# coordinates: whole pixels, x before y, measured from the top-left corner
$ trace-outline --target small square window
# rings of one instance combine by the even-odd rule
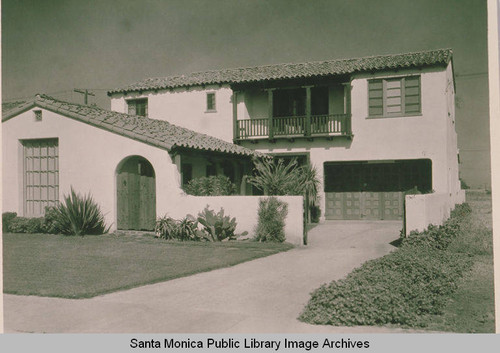
[[[36,110],[32,111],[34,112],[35,121],[42,121],[42,111],[40,110]]]
[[[147,98],[145,99],[141,99],[127,100],[128,110],[128,114],[130,115],[134,115],[147,117],[148,115],[148,102]]]
[[[207,109],[206,107],[207,112],[212,112],[216,111],[216,101],[215,92],[208,92],[207,95]]]

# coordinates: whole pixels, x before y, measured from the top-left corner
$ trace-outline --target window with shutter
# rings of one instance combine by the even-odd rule
[[[396,78],[380,79],[368,80],[368,108],[370,117],[399,117],[409,115],[418,115],[421,111],[420,76],[408,76]]]

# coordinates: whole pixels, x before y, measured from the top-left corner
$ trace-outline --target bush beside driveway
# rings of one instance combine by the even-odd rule
[[[434,330],[446,330],[456,332],[494,332],[493,280],[491,219],[487,221],[488,215],[483,212],[490,199],[484,193],[482,197],[468,195],[474,208],[473,212],[468,204],[459,205],[442,227],[431,226],[423,233],[412,233],[408,238],[404,238],[400,249],[379,259],[368,262],[348,275],[347,278],[332,282],[317,289],[300,317],[303,321],[315,324],[340,325],[381,325],[394,324],[406,327],[428,327]],[[474,275],[468,275],[472,268]]]

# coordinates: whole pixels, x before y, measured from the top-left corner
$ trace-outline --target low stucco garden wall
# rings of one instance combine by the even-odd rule
[[[246,231],[252,236],[257,225],[258,219],[259,199],[268,197],[266,196],[201,196],[181,195],[172,201],[166,210],[166,214],[170,217],[178,219],[182,218],[189,214],[195,217],[208,205],[210,209],[218,212],[222,206],[224,210],[224,214],[236,218],[237,225],[236,232],[239,233]],[[285,233],[287,242],[297,245],[303,245],[303,196],[277,196],[278,199],[287,203],[288,207],[288,213],[285,222]]]
[[[411,231],[424,231],[430,224],[438,226],[443,224],[450,216],[450,212],[454,209],[456,204],[460,204],[465,202],[465,190],[460,190],[457,194],[453,195],[443,193],[439,193],[412,195],[406,195],[405,200],[405,211],[406,235],[409,235]]]

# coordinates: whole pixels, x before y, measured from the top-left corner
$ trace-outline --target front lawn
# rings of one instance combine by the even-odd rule
[[[167,241],[147,236],[109,235],[80,237],[45,234],[8,234],[3,234],[4,284],[4,292],[12,294],[75,298],[85,298],[111,292],[163,281],[233,265],[291,249],[293,246],[287,243],[261,243],[250,241],[238,241],[217,243],[201,242],[183,242]]]
[[[459,207],[455,215],[441,228],[431,228],[427,233],[415,235],[403,241],[401,248],[386,256],[368,262],[348,275],[347,278],[324,285],[313,292],[310,300],[299,319],[314,324],[341,325],[395,325],[424,328],[437,331],[466,332],[494,332],[493,264],[491,220],[491,197],[483,193],[467,193],[467,199],[472,209],[471,213],[467,206]]]

